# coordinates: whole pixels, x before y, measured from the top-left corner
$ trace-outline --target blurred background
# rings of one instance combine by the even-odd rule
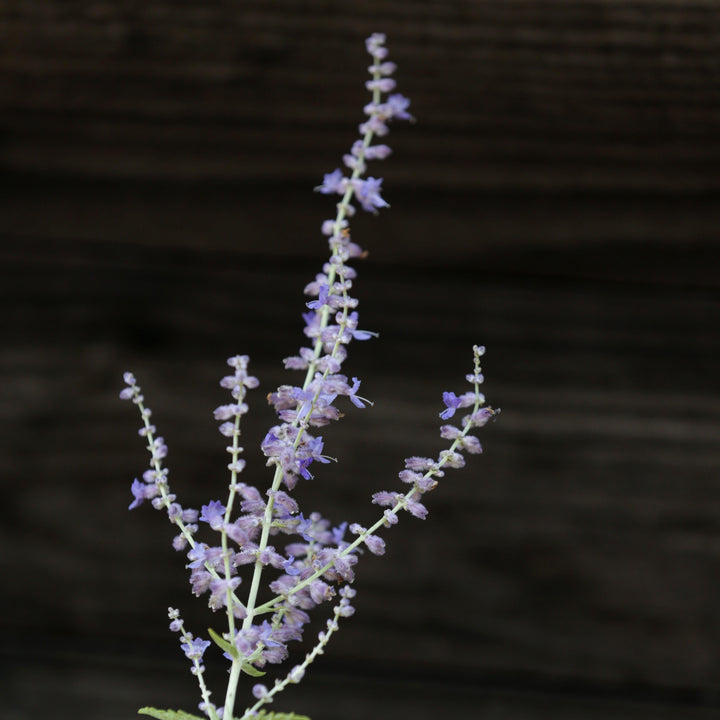
[[[165,618],[168,604],[182,608],[189,628],[200,635],[214,619],[189,592],[183,557],[170,549],[171,526],[147,506],[129,514],[130,483],[147,465],[134,408],[117,400],[123,370],[135,371],[168,445],[172,484],[186,506],[224,496],[225,440],[217,433],[211,410],[226,399],[218,383],[227,356],[247,352],[261,383],[245,425],[246,481],[263,484],[268,476],[257,445],[274,419],[263,397],[281,382],[294,381],[280,363],[302,344],[303,287],[319,270],[327,252],[319,224],[333,213],[332,199],[311,192],[353,143],[367,98],[365,36],[385,31],[400,91],[411,98],[416,123],[393,126],[391,159],[371,167],[393,209],[355,219],[353,238],[370,252],[357,267],[362,328],[380,332],[379,340],[352,345],[346,371],[363,379],[362,394],[376,403],[323,433],[327,452],[340,460],[299,487],[299,502],[339,521],[372,522],[371,493],[394,487],[405,456],[437,453],[442,390],[463,391],[473,343],[485,344],[486,396],[504,413],[481,433],[485,451],[428,496],[429,520],[405,519],[386,535],[389,552],[358,567],[356,614],[299,686],[275,703],[318,720],[414,718],[691,720],[716,717],[720,708],[720,251],[720,7],[710,0],[522,0],[223,2],[5,0],[0,9],[0,348],[0,480],[4,491],[0,535],[0,688],[3,717],[122,720],[144,705],[196,709],[197,689]],[[225,671],[208,656],[215,701],[221,703]]]

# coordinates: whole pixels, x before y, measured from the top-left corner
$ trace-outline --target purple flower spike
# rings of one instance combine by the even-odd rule
[[[183,507],[171,490],[164,462],[169,450],[151,420],[151,412],[132,373],[125,373],[121,397],[137,406],[141,419],[140,431],[150,455],[149,468],[132,483],[133,509],[148,499],[155,509],[164,511],[174,528],[173,548],[184,553],[193,595],[204,596],[210,609],[227,617],[225,627],[208,631],[231,665],[224,708],[210,702],[201,659],[211,642],[188,633],[178,611],[169,607],[170,629],[176,634],[201,688],[200,710],[211,719],[238,717],[234,707],[237,682],[242,673],[257,677],[267,665],[286,661],[290,641],[301,641],[312,610],[330,601],[334,605],[313,650],[281,680],[270,687],[257,683],[251,690],[256,702],[244,712],[243,717],[271,716],[262,708],[290,683],[300,682],[308,665],[322,652],[343,619],[353,615],[355,567],[362,556],[385,554],[385,540],[376,534],[397,524],[404,512],[423,520],[429,513],[423,501],[449,469],[463,467],[466,456],[483,450],[472,433],[500,412],[487,407],[478,389],[483,380],[479,359],[485,348],[474,346],[474,371],[466,376],[474,392],[444,392],[442,418],[447,421],[461,408],[470,408],[456,425],[443,424],[439,433],[448,445],[433,458],[411,455],[398,475],[402,491],[377,491],[373,496],[375,522],[334,524],[316,511],[306,517],[291,492],[317,468],[335,459],[325,454],[323,437],[312,433],[343,416],[338,406],[363,408],[374,403],[360,396],[361,380],[343,369],[352,342],[377,337],[377,333],[358,329],[358,300],[351,294],[358,273],[349,264],[367,253],[352,240],[350,222],[359,207],[373,213],[389,206],[383,196],[383,178],[367,176],[369,163],[387,158],[392,149],[382,141],[396,120],[411,120],[408,98],[395,92],[395,64],[387,59],[386,35],[374,32],[365,43],[372,60],[366,87],[373,95],[363,109],[359,135],[340,167],[324,175],[316,192],[334,196],[335,217],[324,221],[321,228],[329,252],[321,268],[304,288],[304,346],[283,360],[286,369],[301,371],[303,379],[282,384],[265,396],[277,418],[259,445],[271,473],[269,484],[260,488],[238,481],[245,465],[240,444],[242,419],[250,409],[245,397],[260,381],[249,373],[249,356],[236,355],[227,359],[230,370],[219,383],[231,396],[213,412],[224,442],[229,479],[227,501],[211,500],[199,510]],[[218,534],[206,543],[196,536],[201,529],[203,536]],[[185,716],[185,712],[159,711],[154,714]]]

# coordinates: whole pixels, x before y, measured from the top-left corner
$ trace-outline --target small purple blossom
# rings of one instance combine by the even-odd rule
[[[311,301],[306,304],[309,309],[319,310],[326,306],[331,306],[331,301],[330,290],[329,285],[325,284],[320,286],[317,300]]]
[[[413,456],[405,459],[405,466],[409,469],[418,472],[424,472],[436,468],[436,462],[431,458]]]
[[[376,555],[383,555],[385,552],[385,541],[378,536],[374,535],[369,535],[364,539],[365,545],[369,548],[370,552]]]
[[[380,195],[382,183],[382,178],[376,178],[370,177],[363,180],[353,180],[352,185],[355,196],[363,209],[373,213],[377,208],[386,207],[390,207]]]
[[[263,699],[268,696],[269,692],[268,688],[264,684],[258,683],[253,686],[252,691],[253,696],[257,699]]]
[[[377,505],[394,507],[398,502],[401,496],[401,493],[382,491],[373,494],[372,498],[372,502]]]
[[[407,469],[399,472],[399,477],[402,482],[410,484],[415,484],[422,479],[423,476],[419,473]]]
[[[349,523],[343,521],[339,526],[332,529],[333,542],[339,547],[344,545],[344,536]]]
[[[292,497],[282,490],[280,490],[273,493],[269,490],[268,495],[272,494],[274,501],[274,511],[277,516],[285,517],[294,516],[299,510],[298,503]]]
[[[386,47],[384,47],[386,40],[386,35],[383,33],[378,33],[374,33],[366,39],[366,47],[367,51],[376,61],[383,60],[387,57],[388,51]]]
[[[465,466],[465,461],[463,457],[460,453],[447,449],[446,450],[442,450],[439,456],[439,462],[442,464],[452,468],[461,468]]]
[[[461,399],[452,392],[443,392],[443,401],[445,404],[447,409],[440,413],[440,417],[445,420],[446,420],[453,416],[457,408],[460,408]]]
[[[347,179],[339,168],[330,173],[324,175],[323,183],[315,189],[322,194],[344,194],[347,184]]]
[[[362,341],[370,339],[372,337],[378,337],[376,332],[357,330],[358,318],[359,316],[357,312],[352,312],[346,317],[345,326],[346,331],[350,333],[353,339]]]
[[[203,544],[198,544],[190,550],[186,555],[191,562],[186,566],[192,569],[202,567],[204,566],[206,559],[208,548],[207,544],[201,543]]]
[[[301,682],[305,674],[305,669],[301,666],[294,666],[288,674],[288,679],[290,683],[297,684]]]
[[[210,641],[199,638],[189,639],[187,642],[180,644],[187,658],[193,660],[201,660],[207,648],[211,645]]]
[[[294,566],[295,558],[292,554],[282,563],[282,567],[286,573],[291,576],[295,576],[300,574],[301,568]]]
[[[310,585],[310,595],[313,601],[317,604],[324,602],[333,598],[335,594],[335,591],[331,585],[320,580],[314,580]]]
[[[372,160],[377,159],[381,160],[385,159],[390,155],[392,151],[390,147],[384,144],[378,144],[373,146],[369,146],[365,151],[365,156],[367,160]]]
[[[389,129],[386,123],[386,118],[382,116],[379,112],[372,114],[367,121],[359,125],[359,130],[362,135],[373,134],[383,137],[389,133]]]
[[[224,522],[224,516],[226,509],[224,505],[219,501],[212,501],[207,505],[202,506],[201,511],[200,520],[208,523],[213,530],[220,530]]]
[[[405,507],[406,510],[415,517],[420,519],[424,519],[427,517],[428,511],[426,507],[421,503],[415,500],[410,498],[406,498]]]
[[[500,413],[500,409],[495,409],[488,407],[481,408],[470,416],[469,421],[473,427],[482,427],[490,420],[495,418]]]
[[[396,85],[396,81],[387,77],[371,80],[366,82],[366,87],[370,92],[378,91],[382,93],[388,93],[395,89]]]
[[[370,402],[356,395],[359,389],[361,382],[358,378],[353,378],[353,386],[348,389],[347,394],[349,398],[354,405],[359,408],[364,408],[366,403]]]
[[[227,597],[228,593],[233,593],[241,582],[241,578],[238,575],[229,579],[217,578],[219,579],[211,578],[209,586],[211,594],[209,605],[212,609],[216,609],[220,607],[227,606]]]
[[[134,509],[140,505],[146,499],[151,499],[157,496],[160,492],[158,487],[154,484],[147,484],[135,479],[131,486],[131,491],[135,499],[129,506],[129,509]]]
[[[402,120],[414,120],[413,116],[406,111],[410,104],[410,100],[401,94],[394,94],[389,96],[384,106],[384,114],[390,117]]]

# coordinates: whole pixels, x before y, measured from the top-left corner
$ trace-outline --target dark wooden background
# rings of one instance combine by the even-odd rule
[[[347,367],[376,405],[326,430],[326,448],[342,462],[300,487],[301,500],[335,518],[371,522],[370,493],[391,487],[406,455],[436,452],[441,391],[462,389],[474,342],[486,344],[486,395],[504,414],[482,433],[485,452],[430,495],[427,522],[407,518],[387,535],[389,553],[359,567],[357,615],[282,707],[311,715],[315,720],[410,717],[615,720],[711,718],[720,711],[720,337],[720,9],[715,2],[671,0],[332,2],[63,2],[7,0],[0,5],[0,281],[2,330],[0,412],[3,513],[0,528],[2,716],[11,720],[129,718],[141,704],[195,708],[196,689],[164,620],[167,605],[181,605],[196,633],[212,622],[188,592],[183,559],[169,548],[171,530],[149,507],[127,514],[130,482],[146,464],[132,408],[116,399],[125,368],[138,375],[169,447],[172,482],[189,505],[222,496],[224,447],[210,412],[225,399],[217,384],[227,355],[248,353],[262,382],[246,424],[247,476],[261,484],[267,475],[256,445],[273,419],[262,397],[287,378],[279,361],[301,345],[302,288],[324,261],[319,225],[331,212],[331,201],[311,191],[349,148],[366,102],[364,36],[382,29],[418,123],[392,129],[393,158],[371,170],[384,178],[391,210],[355,221],[355,237],[371,254],[358,268],[362,326],[380,332],[380,340],[354,346]],[[223,670],[211,675],[220,702]]]

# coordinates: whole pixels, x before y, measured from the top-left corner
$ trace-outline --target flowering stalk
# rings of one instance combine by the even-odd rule
[[[281,719],[281,715],[260,711],[289,685],[300,682],[310,664],[322,653],[339,626],[339,619],[352,616],[354,569],[362,545],[375,555],[383,555],[386,542],[376,533],[397,523],[401,510],[424,520],[428,512],[421,498],[435,488],[447,469],[464,466],[463,452],[481,453],[480,443],[472,433],[499,412],[484,406],[480,360],[485,348],[474,346],[474,372],[466,376],[474,390],[461,394],[443,393],[442,420],[449,420],[458,409],[471,408],[458,425],[442,425],[440,435],[451,443],[436,458],[408,457],[398,478],[410,488],[405,492],[376,491],[371,501],[385,509],[370,528],[346,521],[335,527],[317,511],[304,516],[291,493],[300,479],[312,480],[311,465],[329,463],[322,437],[314,432],[342,416],[335,402],[344,397],[360,410],[372,403],[358,394],[361,380],[340,374],[350,342],[367,340],[376,333],[358,329],[358,300],[350,295],[355,272],[348,262],[365,254],[350,238],[349,219],[355,214],[355,203],[371,213],[388,206],[381,194],[382,179],[366,176],[367,162],[389,156],[390,148],[373,140],[387,135],[390,120],[410,120],[408,99],[393,92],[395,65],[387,60],[384,35],[375,33],[365,43],[372,58],[371,79],[366,84],[373,97],[364,109],[367,119],[359,127],[361,137],[343,159],[348,175],[339,169],[325,175],[317,192],[340,195],[335,216],[321,224],[331,255],[322,270],[306,288],[308,312],[303,315],[308,346],[283,361],[286,369],[305,371],[303,385],[282,385],[267,397],[279,417],[260,445],[273,474],[269,487],[264,493],[238,479],[245,466],[240,443],[241,417],[247,413],[246,393],[260,384],[248,371],[249,357],[238,355],[226,361],[233,371],[219,382],[231,395],[231,401],[213,412],[228,443],[230,481],[226,502],[212,500],[199,511],[182,507],[168,485],[167,446],[150,420],[151,412],[133,375],[125,372],[122,398],[132,400],[139,408],[151,466],[132,486],[132,509],[149,499],[179,529],[172,546],[187,555],[192,591],[197,596],[208,594],[208,607],[225,615],[226,631],[209,630],[210,641],[187,632],[178,610],[169,609],[172,630],[180,634],[181,646],[198,680],[202,701],[198,707],[210,720],[233,720],[240,675],[263,676],[267,664],[280,664],[288,658],[290,641],[300,640],[311,610],[340,596],[314,648],[271,688],[259,682],[251,688],[256,701],[244,711],[240,720],[258,717]],[[203,655],[213,642],[231,664],[223,707],[214,705],[204,679]],[[165,720],[195,718],[184,712],[144,708],[140,712]],[[199,522],[220,535],[214,545],[198,540]],[[238,598],[242,567],[251,566],[246,600]],[[280,536],[290,536],[292,541],[277,549]]]

